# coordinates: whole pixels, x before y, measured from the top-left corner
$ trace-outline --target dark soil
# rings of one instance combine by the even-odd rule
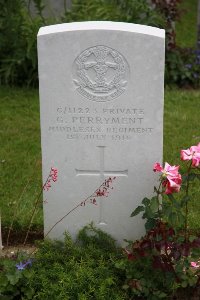
[[[2,228],[2,234],[3,246],[14,246],[22,245],[26,236],[27,230],[12,230],[10,234],[9,241],[8,245],[7,244],[8,228],[6,227],[7,228]],[[35,241],[39,240],[43,240],[44,235],[43,230],[39,229],[41,230],[34,230],[30,231],[26,244],[33,245],[35,244]]]
[[[177,295],[172,298],[171,300],[200,300],[200,288],[199,284],[196,288],[192,288],[182,289],[178,290]]]

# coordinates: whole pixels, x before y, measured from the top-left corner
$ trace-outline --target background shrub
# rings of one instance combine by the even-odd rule
[[[173,49],[168,50],[166,57],[166,61],[165,82],[167,84],[175,84],[181,87],[191,87],[198,88],[200,85],[200,50],[196,50],[189,48],[182,48],[176,47]]]
[[[37,33],[40,27],[48,23],[53,23],[53,20],[49,20],[45,21],[40,10],[38,16],[32,18],[28,11],[28,10],[25,0],[14,0],[16,1],[8,0],[6,1],[0,0],[0,43],[1,47],[0,56],[0,83],[8,85],[31,86],[38,86],[37,63],[37,46],[36,41]],[[37,5],[38,9],[42,9],[42,5]]]
[[[71,10],[65,13],[66,20],[69,22],[76,21],[90,21],[101,20],[106,21],[106,20],[122,22],[135,23],[159,27],[163,27],[165,22],[163,17],[155,10],[149,4],[146,0],[85,0],[73,0]]]
[[[39,28],[43,26],[57,23],[77,21],[96,20],[106,20],[130,22],[145,24],[154,26],[158,26],[163,23],[162,18],[153,10],[149,6],[145,0],[129,0],[125,1],[113,0],[107,1],[109,0],[73,0],[71,11],[66,11],[59,19],[53,18],[43,18],[43,9],[44,7],[41,0],[34,0],[35,6],[37,10],[37,16],[33,17],[29,13],[27,5],[24,0],[18,0],[14,1],[10,0],[0,0],[0,7],[2,8],[0,12],[0,42],[1,46],[0,59],[0,84],[26,86],[38,86],[37,59],[37,50],[36,39]]]
[[[30,14],[25,0],[6,1],[0,0],[0,43],[1,47],[0,56],[0,85],[38,86],[37,55],[37,50],[36,39],[38,31],[41,26],[49,25],[58,23],[79,21],[106,20],[135,23],[153,26],[166,29],[166,84],[175,84],[179,86],[189,86],[198,87],[200,83],[199,75],[200,73],[199,54],[194,52],[195,49],[187,50],[176,47],[175,30],[175,23],[181,16],[181,10],[179,5],[182,0],[165,0],[153,0],[149,1],[143,0],[72,0],[72,5],[70,10],[66,10],[59,18],[44,18],[43,13],[44,6],[42,0],[33,0],[37,13],[33,18]],[[192,65],[191,68],[186,66]]]

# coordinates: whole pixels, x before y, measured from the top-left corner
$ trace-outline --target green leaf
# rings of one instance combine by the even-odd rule
[[[199,181],[200,179],[200,174],[196,174],[196,177]]]
[[[34,291],[32,288],[25,286],[26,287],[22,287],[21,290],[24,294],[25,296],[26,294],[26,299],[33,299]]]
[[[152,212],[157,212],[159,207],[159,203],[157,197],[153,197],[151,200],[150,205],[149,206]]]
[[[167,295],[167,294],[163,292],[160,292],[156,295],[160,298],[158,299],[166,299]]]
[[[198,258],[199,260],[200,254],[200,248],[193,248],[192,253],[192,257],[194,258]]]
[[[128,290],[129,289],[129,285],[125,285],[127,284],[123,285],[122,287],[124,290]]]
[[[187,187],[185,184],[182,184],[181,186],[181,190],[186,191]]]
[[[182,274],[183,272],[183,268],[182,264],[176,264],[175,269],[176,273],[178,274],[178,273]]]
[[[187,195],[183,197],[181,201],[181,205],[184,205],[191,199],[190,196]]]
[[[188,177],[189,181],[193,181],[196,177],[196,174],[194,173],[190,173]]]
[[[189,239],[190,242],[193,242],[196,238],[196,236],[190,236]]]
[[[147,232],[148,231],[152,229],[152,227],[153,229],[156,224],[156,220],[152,218],[150,218],[150,220],[149,218],[145,224],[145,228]]]
[[[167,194],[168,198],[172,201],[174,202],[175,200],[174,196],[172,195],[174,194]]]
[[[173,205],[175,209],[179,211],[182,207],[182,204],[180,200],[179,199],[175,199],[174,197],[174,200],[172,204]]]
[[[131,217],[133,217],[137,215],[141,212],[144,211],[144,206],[139,206],[132,212]]]
[[[186,281],[183,281],[181,284],[182,287],[185,288],[186,288],[188,284],[187,283]]]
[[[118,269],[125,270],[126,269],[126,265],[124,261],[120,261],[115,263],[115,267]]]
[[[150,202],[150,199],[149,199],[145,197],[142,201],[142,204],[146,206],[148,206]]]
[[[192,288],[192,286],[196,285],[197,280],[198,278],[194,276],[191,278],[189,278],[188,282],[189,280],[189,284]]]
[[[146,207],[145,212],[145,218],[149,219],[150,218],[154,218],[155,216],[155,212],[150,209],[150,207]]]
[[[1,298],[0,299],[3,300],[13,300],[13,296],[3,295],[0,294]]]
[[[0,274],[0,287],[4,287],[7,286],[8,282],[8,279],[2,274]]]
[[[164,208],[162,210],[163,214],[165,218],[169,218],[168,217],[171,213],[171,206],[164,206]]]
[[[184,216],[181,210],[177,213],[177,219],[178,225],[180,228],[182,224],[183,226],[185,222],[185,214]]]
[[[188,178],[188,175],[187,174],[183,174],[182,177],[182,184],[187,182]]]
[[[27,269],[25,270],[24,270],[23,274],[25,278],[30,279],[32,274],[31,275],[31,270]]]
[[[177,219],[177,213],[175,212],[170,212],[172,213],[168,216],[168,220],[169,222],[172,226],[176,226],[177,225],[177,221],[178,217]]]
[[[177,239],[178,244],[179,243],[183,243],[185,239],[184,236],[178,236]],[[182,267],[181,266],[181,268],[182,268]]]
[[[17,285],[15,284],[19,281],[19,277],[17,276],[15,275],[17,274],[13,275],[8,274],[6,275],[11,285]]]

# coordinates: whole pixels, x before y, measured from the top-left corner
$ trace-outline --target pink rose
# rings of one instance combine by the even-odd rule
[[[198,167],[200,163],[200,143],[196,146],[192,146],[189,148],[185,150],[181,150],[181,160],[185,161],[192,160],[192,166],[194,167]]]
[[[200,265],[195,262],[191,262],[191,267],[195,268],[199,268],[200,266]]]
[[[181,175],[178,173],[179,169],[179,166],[170,166],[166,161],[164,168],[158,163],[155,163],[153,168],[154,172],[161,172],[162,174],[162,183],[165,188],[166,186],[165,194],[170,194],[175,192],[179,192],[180,190],[181,185],[182,181]]]

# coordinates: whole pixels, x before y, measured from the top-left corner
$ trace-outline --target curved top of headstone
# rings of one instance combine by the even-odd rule
[[[38,31],[38,36],[56,33],[59,33],[69,31],[75,31],[80,30],[78,31],[91,30],[115,30],[127,32],[131,32],[155,36],[162,38],[166,37],[165,36],[165,30],[150,26],[136,24],[130,23],[117,22],[107,21],[87,21],[85,22],[78,22],[66,23],[54,25],[47,26],[40,28],[39,33]]]

